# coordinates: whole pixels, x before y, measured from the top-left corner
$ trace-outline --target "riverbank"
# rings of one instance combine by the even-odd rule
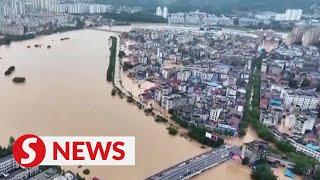
[[[74,27],[60,27],[55,29],[49,30],[44,31],[39,33],[34,33],[22,35],[20,36],[6,35],[1,39],[0,40],[0,46],[5,45],[10,45],[12,41],[13,42],[17,42],[21,41],[30,40],[40,36],[49,35],[57,33],[61,33],[71,31],[84,29],[84,25],[78,25]]]
[[[1,39],[0,40],[0,46],[3,45],[10,45],[12,41],[13,42],[16,42],[21,41],[28,40],[36,38],[36,35],[34,34],[27,34],[29,35],[15,36],[5,36]]]

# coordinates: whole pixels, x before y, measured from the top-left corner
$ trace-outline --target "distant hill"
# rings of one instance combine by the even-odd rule
[[[211,12],[216,11],[222,12],[226,11],[239,10],[253,10],[260,11],[265,10],[282,11],[288,8],[300,8],[305,10],[309,10],[312,5],[316,4],[320,4],[320,0],[94,0],[98,2],[106,3],[118,6],[120,5],[133,6],[140,6],[148,10],[154,10],[158,6],[168,6],[171,12],[174,11],[187,11],[199,9],[203,11]]]

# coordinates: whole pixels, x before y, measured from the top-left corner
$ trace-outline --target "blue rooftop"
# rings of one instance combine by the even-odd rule
[[[219,76],[217,74],[213,74],[213,77],[212,75],[211,81],[218,81]]]
[[[282,102],[280,98],[272,98],[270,101],[271,106],[272,105],[281,106]]]
[[[320,150],[320,147],[318,146],[316,146],[312,144],[307,144],[306,147],[313,150],[318,151]]]
[[[219,86],[219,83],[215,81],[212,81],[207,84],[210,86],[216,87]]]
[[[284,172],[284,175],[287,177],[294,178],[294,175],[293,171],[287,168],[286,168]]]
[[[230,66],[225,64],[218,64],[220,65],[216,65],[216,67],[223,68],[230,69]]]
[[[200,82],[201,78],[197,76],[191,76],[190,79],[192,82],[197,83],[195,82]]]

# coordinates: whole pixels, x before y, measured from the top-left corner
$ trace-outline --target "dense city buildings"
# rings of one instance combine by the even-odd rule
[[[7,180],[22,180],[27,179],[31,177],[39,172],[39,167],[30,168],[26,168],[20,167],[16,161],[14,159],[12,155],[7,155],[7,156],[0,158],[0,179]]]
[[[77,1],[77,2],[53,0],[4,0],[0,2],[0,34],[2,35],[9,36],[8,40],[29,39],[39,34],[48,34],[56,32],[77,29],[89,26],[94,26],[103,24],[106,24],[107,20],[103,20],[101,15],[108,12],[111,12],[111,5],[105,4],[97,4],[86,1]],[[120,11],[132,10],[132,8],[126,9],[121,7],[113,10],[122,10]]]
[[[251,59],[255,56],[256,38],[248,36],[242,36],[235,34],[222,31],[210,32],[185,32],[182,30],[157,30],[135,29],[129,32],[129,38],[124,41],[123,49],[125,46],[128,49],[127,56],[124,60],[127,66],[132,66],[128,72],[130,76],[138,80],[148,79],[157,84],[156,87],[150,89],[140,96],[141,101],[153,101],[158,104],[167,111],[174,110],[177,112],[177,116],[188,123],[228,132],[236,136],[237,132],[242,116],[245,101],[246,85],[249,80],[249,76]]]
[[[147,80],[156,84],[154,88],[149,89],[140,95],[140,100],[144,102],[153,101],[169,112],[174,110],[177,118],[194,125],[210,129],[215,132],[223,132],[237,136],[242,118],[246,99],[247,83],[249,82],[252,60],[257,57],[257,48],[259,41],[259,35],[252,35],[239,32],[230,32],[222,30],[199,31],[167,30],[134,29],[128,33],[128,39],[124,39],[122,48],[126,52],[126,56],[123,60],[124,65],[129,67],[128,76],[138,80]],[[299,45],[286,46],[278,40],[274,39],[276,46],[269,50],[266,58],[262,60],[261,75],[260,122],[271,128],[276,137],[281,139],[282,133],[286,134],[298,151],[307,144],[319,145],[319,141],[309,141],[305,144],[301,143],[306,135],[318,136],[318,132],[313,130],[317,126],[319,98],[317,87],[319,83],[319,52],[317,47],[313,46],[306,47]],[[265,33],[261,48],[265,41],[270,41]],[[320,153],[314,152],[313,158],[318,158]],[[306,61],[301,61],[302,57]]]
[[[55,31],[56,29],[76,27],[76,23],[73,17],[69,15],[65,14],[55,14],[41,10],[48,7],[52,7],[57,1],[28,1],[16,0],[8,1],[10,0],[0,1],[0,9],[3,9],[0,20],[0,34],[12,36],[21,36],[26,35],[31,36],[31,34],[36,34],[41,33],[47,31]]]
[[[268,126],[276,129],[277,130],[272,132],[279,138],[289,139],[293,146],[297,148],[297,150],[305,153],[319,160],[320,154],[315,148],[309,148],[319,146],[318,116],[319,100],[319,61],[320,57],[318,47],[308,45],[307,47],[299,45],[292,45],[288,46],[280,45],[279,47],[270,52],[266,58],[262,60],[261,73],[261,81],[260,118],[261,122]]]
[[[61,172],[61,168],[56,166],[47,167],[43,166],[43,167],[38,166],[31,168],[25,168],[19,165],[14,159],[12,154],[9,154],[5,156],[0,158],[0,179],[3,180],[23,180],[27,179],[32,180],[78,180],[80,176],[76,177],[73,173],[69,171],[65,172]]]
[[[297,21],[301,20],[303,11],[300,9],[287,9],[285,13],[283,14],[276,14],[275,21]]]

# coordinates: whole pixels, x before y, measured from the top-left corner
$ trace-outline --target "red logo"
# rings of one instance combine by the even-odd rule
[[[38,136],[31,134],[25,134],[27,135],[20,136],[15,142],[13,146],[13,156],[17,163],[23,167],[29,168],[37,166],[42,162],[45,156],[46,152],[46,150],[44,142]]]
[[[50,166],[55,165],[135,165],[135,137],[114,137],[116,136],[107,137],[97,136],[99,137],[87,136],[38,136],[31,134],[27,134],[19,137],[13,145],[13,154],[14,158],[19,165],[26,168],[34,167],[40,165],[46,165]]]

